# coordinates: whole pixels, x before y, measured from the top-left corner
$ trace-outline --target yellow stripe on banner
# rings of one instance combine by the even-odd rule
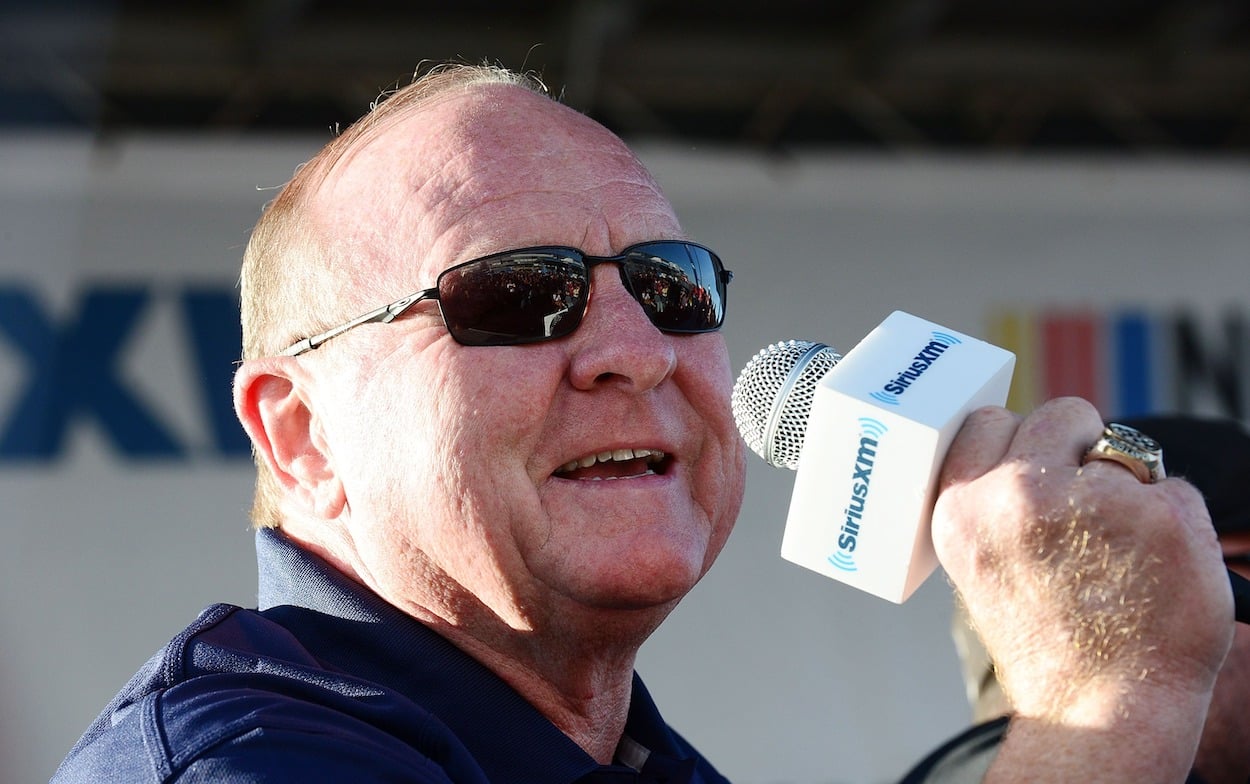
[[[1020,311],[1001,309],[988,316],[988,341],[1016,354],[1016,362],[1006,408],[1019,413],[1028,413],[1040,404],[1037,392],[1039,388],[1037,359],[1038,349],[1032,315]]]

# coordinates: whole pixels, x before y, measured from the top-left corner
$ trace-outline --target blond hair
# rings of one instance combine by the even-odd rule
[[[316,333],[358,314],[342,313],[346,266],[336,250],[334,237],[323,236],[310,218],[310,205],[321,183],[340,160],[391,122],[427,106],[436,99],[480,85],[514,85],[548,96],[546,86],[533,74],[515,72],[495,65],[440,64],[417,76],[409,85],[382,96],[371,105],[369,112],[322,148],[314,157],[300,167],[263,212],[253,230],[243,257],[240,281],[243,354],[245,360],[278,354],[297,339]],[[258,474],[251,518],[255,527],[277,527],[281,523],[279,487],[263,459],[254,454]]]

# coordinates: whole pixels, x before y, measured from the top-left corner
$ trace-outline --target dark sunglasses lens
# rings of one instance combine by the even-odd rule
[[[448,330],[457,341],[466,345],[512,345],[562,337],[575,330],[584,312],[588,288],[586,270],[581,260],[567,253],[549,252],[508,253],[448,269],[440,276],[438,285],[440,305]]]
[[[686,242],[656,242],[638,246],[630,250],[622,266],[622,273],[628,286],[656,327],[667,332],[682,333],[708,332],[718,329],[723,323],[725,307],[725,284],[722,266],[718,258],[707,249]]]

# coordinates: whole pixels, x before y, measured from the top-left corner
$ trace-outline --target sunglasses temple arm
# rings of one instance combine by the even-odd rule
[[[392,312],[393,305],[388,305],[363,315],[351,321],[327,331],[300,341],[281,353],[285,356],[296,356],[318,348],[325,342],[354,328],[363,324],[374,322],[388,323],[396,317],[397,313]]]

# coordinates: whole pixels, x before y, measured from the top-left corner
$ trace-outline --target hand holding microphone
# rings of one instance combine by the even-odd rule
[[[1015,358],[1002,349],[904,313],[894,313],[842,362],[842,356],[825,344],[802,341],[776,343],[759,352],[742,371],[733,390],[733,411],[743,438],[752,449],[773,466],[799,470],[783,545],[783,558],[894,601],[904,601],[937,565],[928,531],[937,478],[955,432],[974,408],[1004,403]],[[1228,570],[1236,605],[1236,620],[1250,624],[1250,582]],[[891,437],[894,451],[880,454],[890,415],[908,426]],[[904,465],[884,479],[876,464],[897,462]],[[841,469],[829,465],[830,453],[843,449]],[[873,533],[865,540],[867,527],[893,529],[889,536]],[[890,500],[869,506],[870,492]],[[1152,457],[1146,454],[1141,469],[1151,471]],[[810,440],[806,471],[800,458]],[[864,557],[869,545],[876,549],[871,562]],[[876,416],[864,406],[889,416]]]
[[[987,780],[1028,769],[1030,781],[1083,781],[1095,760],[1102,780],[1180,780],[1191,763],[1215,680],[1232,640],[1232,608],[1220,552],[1201,494],[1185,481],[1155,481],[1151,460],[1129,454],[1122,466],[1115,451],[1134,448],[1132,439],[1111,440],[1095,407],[1074,397],[1050,402],[1024,418],[1002,408],[1015,358],[1004,350],[897,312],[842,359],[825,346],[795,343],[771,345],[749,363],[734,386],[733,409],[745,441],[769,462],[798,470],[782,547],[783,558],[898,603],[906,599],[935,567],[939,556],[986,645],[1016,712]],[[1081,460],[1102,433],[1110,450]]]
[[[790,341],[761,350],[740,374],[732,395],[735,418],[747,444],[773,465],[798,469],[782,547],[783,558],[892,601],[903,602],[937,567],[929,530],[939,468],[955,435],[972,409],[1006,402],[1015,357],[1008,351],[905,313],[895,311],[844,358],[825,345]]]

